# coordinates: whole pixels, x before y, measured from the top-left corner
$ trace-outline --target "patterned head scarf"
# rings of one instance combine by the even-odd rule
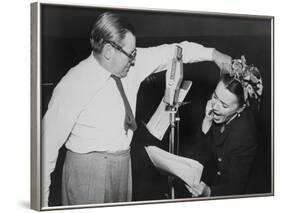
[[[253,99],[257,101],[259,103],[260,101],[263,89],[263,85],[261,75],[258,69],[258,68],[253,65],[247,65],[245,57],[242,54],[241,59],[233,59],[231,65],[227,65],[223,66],[221,70],[221,74],[229,74],[232,78],[233,76],[233,80],[236,80],[241,83],[242,86],[244,91],[244,101],[247,106],[251,105],[250,104],[249,99]]]

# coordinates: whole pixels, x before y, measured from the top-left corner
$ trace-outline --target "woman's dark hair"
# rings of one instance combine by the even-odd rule
[[[231,93],[235,94],[238,100],[239,105],[240,107],[244,105],[245,103],[244,95],[244,91],[242,85],[239,81],[232,77],[228,74],[223,74],[221,77],[221,81],[223,82],[225,86]]]
[[[109,12],[105,12],[99,16],[97,20],[94,24],[91,31],[91,44],[92,48],[95,53],[101,53],[103,47],[105,43],[105,41],[112,41],[118,44],[123,40],[127,32],[131,32],[134,36],[135,34],[135,30],[132,24],[126,19],[116,14]]]

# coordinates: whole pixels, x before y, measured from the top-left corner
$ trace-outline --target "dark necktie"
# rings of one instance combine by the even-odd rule
[[[118,89],[120,93],[124,103],[125,109],[125,117],[124,126],[126,133],[129,128],[134,131],[137,129],[137,125],[134,118],[132,111],[132,110],[129,103],[125,93],[124,90],[121,80],[117,76],[111,75],[111,76],[115,81]]]

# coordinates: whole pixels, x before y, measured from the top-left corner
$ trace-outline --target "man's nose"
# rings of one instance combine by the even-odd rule
[[[131,63],[130,61],[130,66],[134,66],[135,64],[135,62],[133,60]]]
[[[135,65],[135,57],[134,59],[130,60],[130,65],[133,66]]]

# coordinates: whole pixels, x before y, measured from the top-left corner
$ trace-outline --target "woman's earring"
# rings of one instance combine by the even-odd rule
[[[243,107],[239,109],[236,113],[238,118],[240,117],[241,112],[243,112],[243,111],[246,107],[244,104]]]

